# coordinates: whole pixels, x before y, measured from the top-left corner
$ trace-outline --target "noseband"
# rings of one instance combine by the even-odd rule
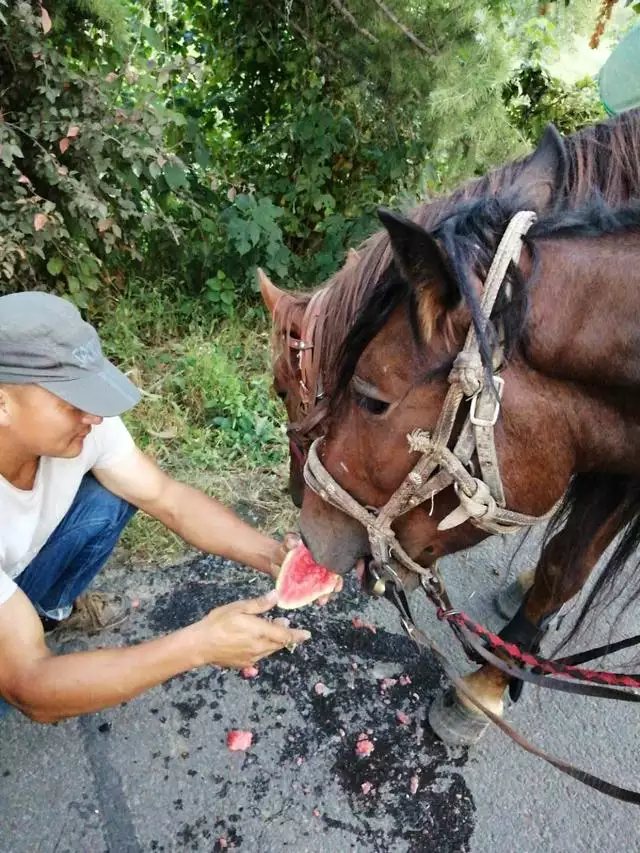
[[[310,447],[304,471],[305,484],[324,500],[361,523],[367,531],[374,563],[381,574],[398,582],[393,561],[422,576],[423,583],[434,579],[432,571],[415,562],[404,550],[391,527],[396,519],[434,497],[453,483],[460,504],[438,524],[438,530],[449,530],[467,521],[488,533],[506,533],[516,531],[550,517],[556,506],[539,518],[507,509],[495,445],[494,427],[499,417],[504,380],[498,373],[503,358],[495,359],[489,384],[481,357],[477,335],[472,326],[448,376],[449,388],[436,427],[432,433],[419,429],[407,436],[410,452],[421,453],[420,459],[384,506],[374,511],[362,505],[337,483],[321,462],[318,451],[324,438],[316,439]],[[494,305],[510,263],[519,261],[523,238],[535,220],[535,213],[521,210],[511,220],[499,245],[486,278],[481,304],[485,327],[489,322]],[[469,412],[454,447],[449,447],[460,406],[465,400],[469,402]],[[482,477],[474,477],[468,470],[475,450]]]

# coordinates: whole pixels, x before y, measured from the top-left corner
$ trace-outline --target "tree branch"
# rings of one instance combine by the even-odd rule
[[[346,18],[359,33],[369,39],[372,43],[377,44],[379,40],[366,29],[359,26],[354,16],[344,4],[339,0],[330,0],[331,4]]]
[[[403,24],[382,0],[374,0],[374,2],[390,21],[403,32],[405,36],[423,52],[428,56],[432,56],[431,52],[421,40]]]

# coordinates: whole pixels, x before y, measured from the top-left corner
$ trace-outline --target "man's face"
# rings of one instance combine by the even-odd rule
[[[103,418],[82,412],[48,391],[35,385],[0,385],[0,441],[5,437],[9,438],[12,444],[33,455],[66,458],[74,458],[81,452],[84,441],[93,426],[101,423]]]

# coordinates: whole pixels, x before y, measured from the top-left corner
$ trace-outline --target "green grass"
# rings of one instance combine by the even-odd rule
[[[181,296],[167,287],[151,287],[135,282],[122,297],[96,320],[106,354],[124,370],[141,390],[142,400],[124,419],[137,443],[177,479],[190,483],[236,509],[270,533],[281,533],[296,526],[295,512],[287,493],[287,447],[284,409],[272,392],[268,325],[262,311],[247,311],[241,318],[224,320],[211,315],[199,301]],[[157,523],[140,513],[128,528],[122,544],[132,558],[157,564],[174,562],[187,552],[179,539]]]

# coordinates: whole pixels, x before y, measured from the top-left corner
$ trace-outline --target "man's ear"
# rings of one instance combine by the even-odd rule
[[[11,422],[11,397],[9,389],[9,386],[0,384],[0,427],[9,426]]]

